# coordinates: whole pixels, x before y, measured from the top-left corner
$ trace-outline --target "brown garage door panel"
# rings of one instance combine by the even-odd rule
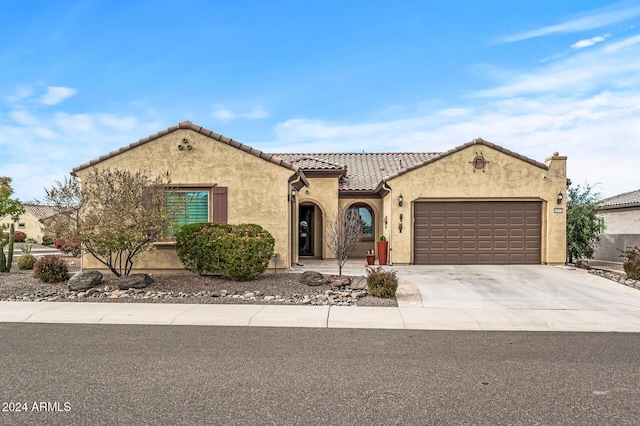
[[[541,260],[541,202],[420,202],[414,204],[414,263],[419,264],[539,264]]]

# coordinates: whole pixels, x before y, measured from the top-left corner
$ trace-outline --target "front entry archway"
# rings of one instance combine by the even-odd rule
[[[298,223],[297,227],[298,237],[298,254],[302,257],[322,257],[322,211],[315,203],[304,203],[299,205]]]
[[[299,243],[299,256],[314,256],[314,225],[314,206],[304,205],[300,205],[298,233]]]

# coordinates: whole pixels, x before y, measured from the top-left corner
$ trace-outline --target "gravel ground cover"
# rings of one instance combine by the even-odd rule
[[[75,302],[180,303],[252,304],[305,305],[372,306],[397,306],[396,299],[382,299],[368,295],[365,289],[353,289],[349,287],[333,287],[329,284],[309,286],[298,282],[299,273],[264,274],[254,281],[242,282],[227,281],[211,276],[201,276],[189,273],[179,274],[151,274],[154,281],[148,288],[136,290],[119,290],[116,284],[116,278],[110,274],[104,274],[103,283],[95,289],[84,292],[68,291],[66,282],[53,284],[43,283],[32,277],[32,270],[20,270],[14,265],[10,273],[0,273],[0,301],[71,301]],[[62,257],[67,261],[71,275],[79,270],[79,261],[71,257]]]

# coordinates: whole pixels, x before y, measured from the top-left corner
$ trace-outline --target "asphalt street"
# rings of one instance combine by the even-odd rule
[[[157,425],[196,424],[634,424],[640,416],[640,334],[618,333],[582,333],[447,331],[169,326],[151,326],[0,323],[0,401],[2,405],[0,425],[152,424]]]

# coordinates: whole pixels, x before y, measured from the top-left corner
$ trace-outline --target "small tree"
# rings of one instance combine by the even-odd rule
[[[342,269],[347,260],[361,239],[362,229],[360,218],[357,209],[349,209],[339,208],[338,212],[333,220],[329,221],[328,226],[328,249],[335,255],[338,262],[339,271],[339,275],[342,275]]]
[[[14,192],[11,185],[12,179],[9,177],[0,177],[0,219],[8,215],[13,222],[17,222],[19,218],[24,212],[24,207],[18,199],[11,198]],[[0,228],[0,272],[10,272],[13,257],[14,233],[14,225],[13,223],[8,227],[4,225]],[[10,228],[9,237],[6,243],[2,237],[5,228]],[[5,244],[9,246],[7,259],[5,258],[4,249]]]
[[[56,208],[57,214],[46,220],[46,227],[47,233],[56,236],[56,248],[61,248],[62,244],[65,246],[63,252],[71,252],[75,257],[80,254],[78,238],[79,239],[81,220],[81,211],[83,203],[81,182],[76,176],[69,178],[65,177],[64,182],[56,181],[54,186],[49,189],[45,188],[46,194],[46,202]]]
[[[573,259],[586,258],[590,258],[593,256],[595,249],[601,238],[599,218],[597,216],[597,203],[601,199],[601,195],[594,190],[594,187],[585,182],[584,186],[577,185],[567,189],[567,253],[569,263],[573,263]]]
[[[160,239],[167,226],[168,217],[166,205],[169,175],[155,176],[140,171],[133,173],[128,171],[95,168],[87,174],[80,187],[78,179],[66,179],[64,183],[56,182],[57,186],[47,192],[47,199],[54,202],[65,214],[59,215],[57,224],[59,235],[66,236],[70,239],[75,235],[79,235],[82,248],[107,267],[117,276],[128,275],[133,267],[133,259],[141,253],[153,249],[152,243]]]

